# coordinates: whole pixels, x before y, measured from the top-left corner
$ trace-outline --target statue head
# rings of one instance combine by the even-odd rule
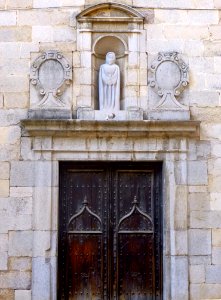
[[[114,64],[116,60],[116,57],[114,52],[108,52],[106,55],[106,63],[110,65]]]

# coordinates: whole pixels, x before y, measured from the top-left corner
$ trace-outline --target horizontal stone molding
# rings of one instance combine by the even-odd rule
[[[120,137],[124,136],[147,137],[184,137],[199,138],[200,121],[152,121],[148,120],[140,121],[105,121],[83,120],[35,120],[25,119],[21,121],[22,131],[22,136],[59,136],[66,137],[80,135],[90,135],[98,137],[101,136],[116,136]]]

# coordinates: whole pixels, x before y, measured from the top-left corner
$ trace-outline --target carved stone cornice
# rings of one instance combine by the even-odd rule
[[[22,131],[22,136],[33,136],[66,137],[88,135],[96,137],[110,137],[114,136],[121,137],[132,137],[136,138],[141,137],[184,137],[199,138],[200,121],[157,121],[153,120],[131,121],[105,121],[83,120],[43,120],[25,119],[21,121]]]

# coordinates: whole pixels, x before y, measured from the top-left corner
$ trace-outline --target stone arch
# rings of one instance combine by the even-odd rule
[[[86,17],[87,21],[89,17],[93,18],[94,17],[102,18],[109,17],[103,15],[99,15],[99,11],[105,10],[109,10],[113,9],[118,11],[122,13],[122,18],[135,18],[137,22],[143,22],[144,17],[141,13],[131,7],[127,5],[122,4],[113,2],[110,2],[106,3],[102,3],[91,6],[87,8],[81,12],[76,16],[77,22],[81,22],[85,20]],[[126,20],[129,21],[131,20]]]
[[[122,38],[118,36],[111,34],[107,34],[109,35],[103,35],[97,38],[94,43],[92,47],[92,54],[94,54],[96,56],[104,59],[105,57],[105,53],[109,51],[115,52],[117,58],[120,58],[128,54],[128,46],[125,40]],[[107,42],[108,44],[108,49],[107,46]],[[109,49],[108,51],[106,50]]]

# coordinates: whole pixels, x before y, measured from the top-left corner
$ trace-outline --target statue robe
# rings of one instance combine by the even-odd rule
[[[118,65],[114,64],[110,65],[108,64],[104,64],[100,66],[99,77],[99,106],[100,110],[107,110],[111,111],[115,110],[120,110],[120,70]]]

